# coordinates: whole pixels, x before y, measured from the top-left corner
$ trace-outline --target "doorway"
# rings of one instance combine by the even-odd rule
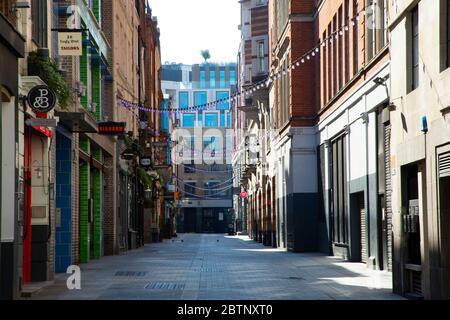
[[[197,210],[194,208],[185,208],[184,211],[184,232],[188,233],[192,233],[196,232],[196,228],[197,222],[196,215]]]
[[[422,270],[421,247],[421,234],[420,215],[424,215],[421,203],[424,203],[423,198],[426,190],[420,190],[421,181],[424,177],[425,173],[425,165],[421,163],[416,163],[402,167],[402,198],[403,216],[404,254],[404,275],[405,293],[408,295],[422,297]]]
[[[204,233],[213,233],[214,231],[214,221],[213,210],[211,209],[204,209],[203,212],[203,224],[202,228]]]
[[[440,263],[442,270],[443,277],[442,278],[442,299],[450,299],[450,226],[450,152],[439,155],[439,202],[440,212],[439,216],[440,220],[441,246],[441,252]]]
[[[350,195],[351,213],[351,223],[351,260],[352,262],[356,262],[367,263],[368,259],[367,215],[367,212],[365,204],[365,192],[359,192]]]

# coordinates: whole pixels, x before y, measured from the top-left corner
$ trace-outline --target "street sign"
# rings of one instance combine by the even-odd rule
[[[82,32],[58,32],[58,54],[61,56],[82,56]]]
[[[55,107],[57,99],[56,94],[48,86],[42,85],[38,85],[40,86],[36,86],[29,91],[27,99],[30,106],[34,112],[39,113],[47,113],[51,111]]]
[[[244,191],[243,193],[242,191],[240,195],[242,199],[246,199],[248,195],[247,192]]]
[[[57,127],[57,120],[55,119],[49,119],[38,118],[34,119],[29,119],[25,121],[25,122],[27,126],[38,127]]]

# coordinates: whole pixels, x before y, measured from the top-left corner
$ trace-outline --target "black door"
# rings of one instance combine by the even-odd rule
[[[196,217],[196,209],[194,208],[185,208],[184,211],[184,229],[186,233],[195,233],[196,231],[197,220]]]

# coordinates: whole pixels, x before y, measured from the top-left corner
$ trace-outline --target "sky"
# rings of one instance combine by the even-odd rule
[[[209,49],[211,56],[210,62],[236,62],[240,38],[238,27],[240,23],[240,6],[237,0],[148,0],[153,16],[157,16],[161,34],[160,36],[162,55],[162,63],[169,62],[192,64],[204,62],[200,50]]]

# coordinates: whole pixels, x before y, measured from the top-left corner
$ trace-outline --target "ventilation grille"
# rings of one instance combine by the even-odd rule
[[[445,153],[439,156],[439,174],[441,178],[450,176],[450,151],[449,153]]]

